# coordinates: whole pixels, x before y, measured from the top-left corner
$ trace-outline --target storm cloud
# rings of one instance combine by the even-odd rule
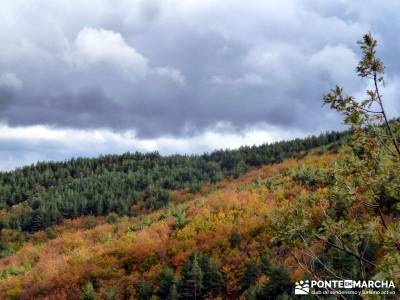
[[[348,93],[362,96],[365,83],[354,77],[354,69],[359,57],[356,41],[366,32],[373,32],[380,42],[380,53],[387,65],[387,79],[386,102],[392,117],[400,112],[398,97],[400,62],[397,58],[400,48],[400,42],[397,36],[400,29],[399,1],[298,1],[180,0],[68,0],[50,1],[1,0],[0,8],[0,123],[10,128],[45,126],[54,130],[104,130],[119,134],[133,132],[135,138],[144,140],[168,138],[182,139],[205,134],[210,131],[222,132],[220,124],[231,133],[243,134],[251,128],[274,128],[280,132],[317,133],[324,130],[340,128],[340,118],[321,105],[321,95],[337,84],[344,85]]]

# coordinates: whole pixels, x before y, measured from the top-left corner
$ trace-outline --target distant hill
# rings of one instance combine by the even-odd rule
[[[331,132],[316,136],[249,147],[242,147],[237,150],[221,150],[201,155],[182,155],[162,156],[157,153],[128,153],[121,155],[109,155],[91,159],[79,158],[63,162],[45,162],[18,169],[12,172],[0,173],[0,205],[1,211],[0,228],[10,228],[33,232],[58,223],[67,218],[76,218],[82,215],[106,215],[112,212],[130,216],[161,208],[170,201],[170,192],[187,189],[196,193],[204,183],[214,183],[225,178],[240,176],[251,167],[280,162],[286,158],[303,156],[309,151],[317,147],[335,147],[347,133]]]

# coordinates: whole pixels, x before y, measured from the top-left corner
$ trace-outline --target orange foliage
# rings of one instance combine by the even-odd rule
[[[290,180],[283,181],[281,189],[272,191],[264,185],[254,186],[255,179],[267,180],[288,170],[297,168],[304,163],[319,166],[326,166],[335,160],[335,155],[328,154],[321,156],[311,155],[299,161],[291,159],[279,164],[253,169],[246,174],[234,180],[226,180],[218,184],[219,189],[210,193],[210,185],[206,185],[198,195],[190,195],[186,192],[171,192],[172,203],[184,203],[188,207],[186,211],[186,225],[180,228],[174,228],[175,220],[171,215],[164,216],[162,210],[150,214],[142,218],[121,218],[117,224],[107,224],[103,218],[97,218],[98,225],[94,229],[85,230],[85,217],[67,221],[53,228],[58,237],[49,241],[43,232],[34,234],[18,253],[11,257],[0,260],[0,270],[8,267],[29,266],[26,272],[0,280],[0,299],[15,297],[21,299],[79,299],[80,288],[90,279],[101,295],[107,286],[115,288],[120,296],[135,298],[135,285],[143,278],[156,282],[161,269],[167,265],[175,267],[179,271],[187,257],[194,251],[202,251],[210,253],[219,266],[224,279],[228,299],[240,299],[240,281],[245,271],[247,261],[251,258],[257,257],[270,243],[272,236],[265,226],[269,215],[274,208],[287,209],[300,195],[307,196],[311,191]],[[301,278],[304,272],[294,261],[293,254],[305,259],[296,249],[277,248],[272,250],[283,255],[282,261],[290,270],[294,280]],[[308,212],[312,217],[313,222],[319,222],[327,208],[327,203],[322,197],[315,206]],[[235,248],[231,247],[229,239],[234,228],[240,236],[240,244]],[[316,192],[322,195],[327,192],[320,188]],[[197,196],[201,196],[204,201],[196,203]]]

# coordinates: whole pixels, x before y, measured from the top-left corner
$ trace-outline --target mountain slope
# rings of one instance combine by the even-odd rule
[[[157,153],[142,154],[138,153],[106,156],[95,159],[75,159],[64,162],[41,163],[6,173],[0,173],[0,228],[20,229],[24,231],[33,232],[61,222],[63,219],[74,218],[84,215],[106,215],[112,212],[127,215],[135,215],[160,208],[169,202],[171,190],[186,190],[196,191],[205,183],[213,183],[225,178],[236,177],[243,173],[250,167],[279,162],[288,157],[300,157],[313,148],[321,146],[332,146],[340,142],[347,133],[330,132],[319,136],[280,142],[254,147],[243,147],[237,150],[216,151],[210,154],[186,156],[179,155],[162,156]]]
[[[49,231],[29,235],[29,239],[16,254],[0,261],[0,298],[9,299],[83,299],[166,299],[211,299],[279,299],[286,299],[292,295],[294,281],[306,278],[311,274],[322,278],[333,275],[327,272],[334,268],[336,275],[354,279],[360,276],[357,258],[324,242],[330,231],[344,222],[354,222],[354,218],[360,218],[370,225],[379,226],[373,212],[357,209],[359,204],[357,200],[347,208],[343,208],[340,200],[331,201],[338,189],[330,178],[340,163],[349,158],[346,148],[337,153],[325,153],[321,155],[309,155],[301,159],[288,159],[278,164],[264,166],[250,171],[236,179],[228,179],[206,186],[198,193],[183,192],[178,203],[171,203],[164,208],[142,216],[130,217],[110,215],[106,218],[81,217],[54,227]],[[387,226],[392,230],[383,237],[372,240],[365,258],[373,263],[375,267],[367,266],[363,269],[368,275],[387,276],[399,282],[399,265],[393,264],[397,258],[396,249],[389,248],[395,238],[392,231],[399,226],[393,218],[386,218]],[[345,210],[346,214],[338,217]]]

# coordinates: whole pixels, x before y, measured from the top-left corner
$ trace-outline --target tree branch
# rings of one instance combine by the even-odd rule
[[[375,90],[378,100],[378,102],[381,108],[383,117],[384,117],[385,125],[390,136],[393,144],[399,156],[400,156],[400,148],[397,141],[396,137],[394,135],[390,125],[387,118],[383,105],[381,97],[378,86],[377,75],[376,70],[373,75],[374,87],[375,85]]]
[[[372,266],[376,267],[376,265],[372,262],[367,259],[356,254],[346,249],[342,248],[331,242],[322,238],[317,235],[315,235],[316,238],[331,246],[344,252],[360,260],[361,260],[366,263],[370,264]]]

